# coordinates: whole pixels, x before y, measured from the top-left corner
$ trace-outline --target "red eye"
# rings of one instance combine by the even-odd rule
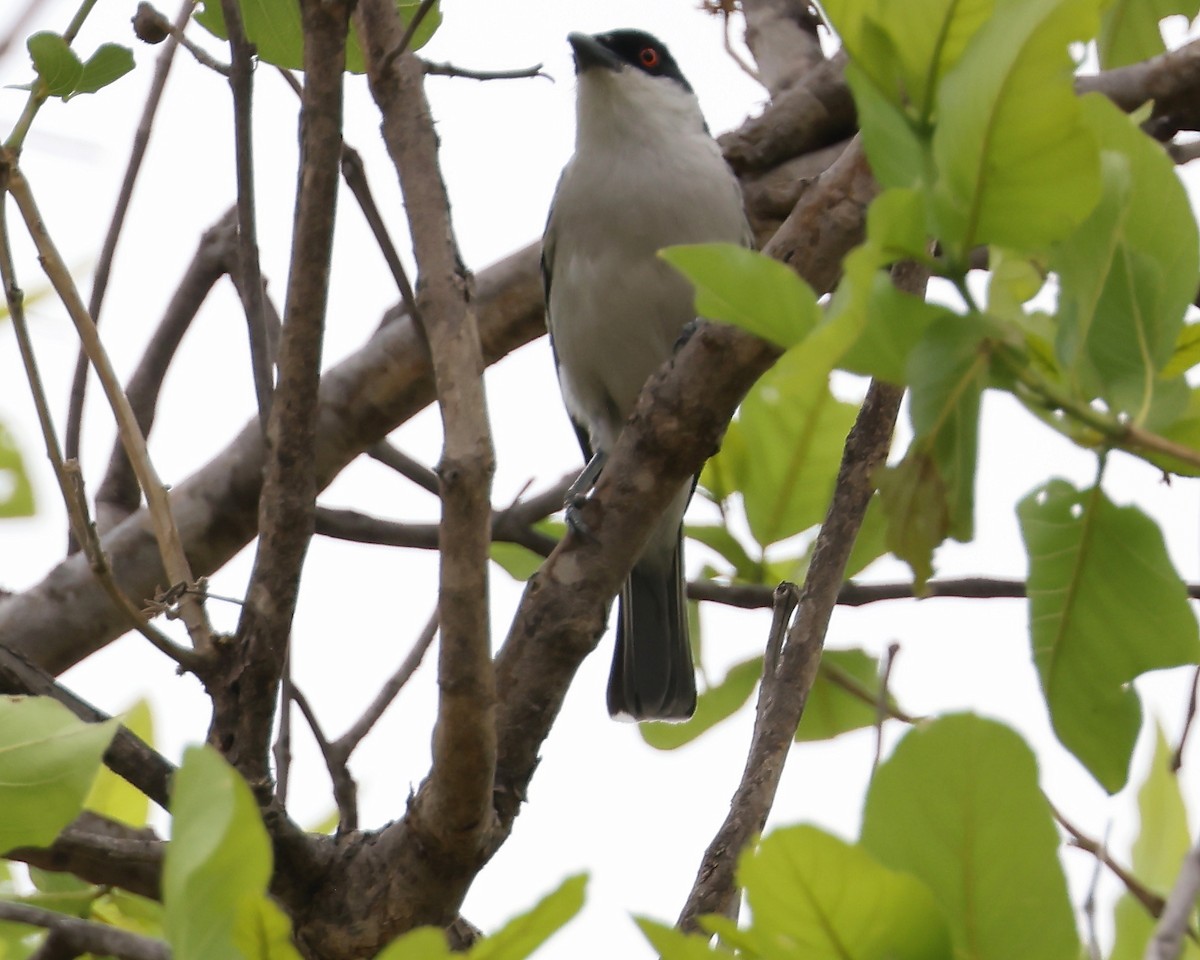
[[[659,52],[654,47],[645,47],[640,51],[639,56],[640,61],[643,67],[650,69],[658,67],[661,61]]]

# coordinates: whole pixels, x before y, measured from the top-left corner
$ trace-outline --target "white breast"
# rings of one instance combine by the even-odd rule
[[[660,248],[674,244],[719,241],[746,243],[748,234],[738,186],[711,138],[701,129],[668,145],[652,135],[617,138],[595,130],[590,143],[582,136],[575,156],[563,172],[547,232],[546,254],[551,280],[547,313],[564,395],[573,419],[589,428],[593,450],[610,449],[646,380],[669,356],[684,326],[694,318],[692,287],[655,254]]]

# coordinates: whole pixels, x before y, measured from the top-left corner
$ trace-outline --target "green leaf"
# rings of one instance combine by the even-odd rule
[[[39,697],[1,697],[0,702],[0,811],[0,852],[23,846],[46,847],[82,811],[82,805],[117,726],[115,721],[91,724],[77,719],[65,706],[51,699]]]
[[[854,98],[864,147],[872,172],[880,184],[887,188],[913,188],[926,178],[930,165],[927,160],[928,144],[917,132],[902,108],[895,104],[880,89],[857,61],[852,61],[846,65],[845,76]]]
[[[932,573],[932,551],[948,536],[964,542],[973,536],[974,492],[980,401],[988,376],[989,353],[986,347],[987,326],[978,317],[950,317],[931,322],[923,338],[910,352],[906,377],[912,388],[909,412],[915,435],[903,460],[880,475],[879,488],[888,522],[887,544],[890,551],[911,565],[919,591]]]
[[[282,68],[299,70],[303,68],[303,33],[299,7],[293,0],[239,0],[246,35],[255,46],[259,60]],[[201,0],[203,8],[196,13],[194,19],[212,34],[223,40],[229,39],[219,0]],[[408,48],[414,52],[426,43],[441,23],[440,5],[435,5],[422,22]],[[365,60],[354,31],[350,31],[346,46],[346,71],[359,74],[366,72]],[[420,0],[397,0],[396,8],[406,24],[420,4]]]
[[[639,731],[647,744],[661,750],[675,749],[694,740],[702,734],[730,716],[746,703],[762,675],[762,657],[758,656],[737,664],[729,669],[722,681],[699,694],[695,713],[690,719],[680,723],[646,722],[639,724]]]
[[[25,960],[36,952],[45,938],[45,931],[28,925],[0,921],[0,959],[5,960]]]
[[[101,45],[83,65],[81,75],[73,90],[73,94],[93,93],[111,84],[134,69],[134,60],[132,51],[128,48],[117,44],[107,43]]]
[[[35,511],[35,503],[32,485],[25,467],[22,454],[14,439],[4,425],[0,423],[0,518],[9,518],[31,516]]]
[[[1080,950],[1071,903],[1057,853],[1059,842],[1049,806],[1039,788],[1035,755],[1016,733],[999,723],[971,715],[953,715],[911,729],[877,771],[869,789],[863,814],[862,845],[888,867],[910,873],[927,885],[948,919],[956,956],[978,960],[1078,960]]]
[[[1073,372],[1090,396],[1100,394],[1114,412],[1128,413],[1139,425],[1147,421],[1158,375],[1171,358],[1183,327],[1184,314],[1195,294],[1195,277],[1200,268],[1200,241],[1187,196],[1166,153],[1105,98],[1095,94],[1082,100],[1083,116],[1103,150],[1103,191],[1100,203],[1090,217],[1053,252],[1052,265],[1060,275],[1062,304],[1058,350],[1062,365]]]
[[[83,74],[83,65],[62,36],[48,31],[44,31],[31,35],[26,42],[35,69],[49,96],[66,97],[74,91]]]
[[[115,888],[111,888],[93,902],[91,913],[91,918],[111,926],[144,936],[163,939],[163,907],[159,902]]]
[[[233,942],[240,955],[251,960],[301,960],[301,955],[291,941],[291,924],[289,919],[277,905],[266,896],[246,896],[238,902],[233,934]]]
[[[796,742],[804,742],[831,739],[843,733],[875,725],[877,717],[876,703],[880,689],[879,661],[860,649],[836,650],[826,649],[822,654],[817,676],[810,691],[795,737]],[[895,701],[889,696],[889,703],[894,707]]]
[[[1152,520],[1135,507],[1117,507],[1097,488],[1078,491],[1064,480],[1052,480],[1020,501],[1018,513],[1029,559],[1028,591],[1033,654],[1056,735],[1110,794],[1123,787],[1141,719],[1141,705],[1131,681],[1145,672],[1195,662],[1200,658],[1200,638],[1185,586],[1167,555],[1161,532]]]
[[[758,584],[764,582],[762,564],[750,557],[743,546],[725,524],[689,524],[685,525],[685,533],[688,538],[695,540],[717,553],[731,565],[734,576],[739,581]]]
[[[852,846],[810,825],[777,829],[741,857],[738,874],[752,912],[751,927],[735,932],[731,920],[714,917],[706,918],[705,925],[736,946],[747,946],[762,957],[802,957],[806,960],[935,960],[952,958],[945,920],[927,888],[914,877],[879,864],[863,847]]]
[[[85,802],[85,807],[105,817],[137,827],[145,827],[149,812],[149,798],[122,777],[103,766],[99,772]],[[153,719],[148,701],[141,699],[119,717],[122,724],[147,744],[154,745]]]
[[[676,928],[642,917],[638,917],[634,920],[661,960],[710,960],[714,957],[733,958],[733,953],[719,944],[709,944],[710,937],[699,934],[686,934]]]
[[[736,419],[730,422],[722,439],[719,451],[707,461],[701,471],[699,483],[700,490],[716,503],[724,503],[737,489],[738,478],[744,475],[747,469],[748,452]]]
[[[1200,390],[1193,389],[1189,391],[1184,409],[1172,422],[1160,428],[1159,432],[1166,438],[1200,453]],[[1146,458],[1164,470],[1187,476],[1197,476],[1200,472],[1195,464],[1162,454],[1146,454]]]
[[[272,869],[271,846],[250,789],[236,771],[209,747],[191,747],[185,752],[183,763],[175,776],[172,797],[172,837],[167,849],[163,871],[164,928],[174,956],[182,960],[226,960],[244,955],[239,947],[256,927]]]
[[[944,75],[962,56],[971,38],[992,13],[993,0],[911,0],[903,5],[877,0],[834,0],[823,5],[856,65],[870,76],[876,85],[893,103],[906,107],[920,124],[927,124],[932,116],[934,94]]]
[[[940,178],[933,196],[937,233],[955,262],[962,263],[976,244],[997,244],[1022,253],[1036,252],[1067,235],[1091,210],[1099,195],[1099,159],[1094,137],[1083,120],[1072,82],[1073,67],[1067,44],[1093,35],[1096,21],[1096,0],[1012,0],[1003,4],[973,38],[960,59],[938,87],[933,154]]]
[[[823,520],[840,464],[845,440],[857,414],[857,406],[835,399],[828,388],[828,374],[838,357],[831,356],[826,342],[815,336],[788,351],[753,387],[742,404],[738,418],[739,429],[748,452],[748,471],[737,479],[751,533],[762,547],[787,538]]]
[[[865,327],[862,334],[843,356],[839,365],[842,369],[865,376],[872,376],[897,385],[908,383],[909,363],[914,349],[935,322],[952,322],[956,316],[947,309],[896,289],[888,273],[880,271],[875,274],[867,297]]]
[[[1160,728],[1156,725],[1155,750],[1137,799],[1141,830],[1133,844],[1132,871],[1145,886],[1165,897],[1174,885],[1181,864],[1191,845],[1191,833],[1187,820],[1187,813],[1178,778],[1170,769],[1171,753]],[[1124,893],[1115,907],[1115,938],[1110,960],[1141,960],[1154,931],[1155,919],[1128,893]],[[1200,947],[1185,937],[1181,960],[1197,960],[1200,956]]]
[[[467,954],[469,960],[523,960],[534,953],[547,940],[577,914],[584,904],[587,874],[578,874],[564,880],[557,889],[546,895],[530,910],[511,919],[496,932],[477,942]]]
[[[857,536],[848,559],[844,576],[847,580],[858,575],[873,562],[887,554],[887,524],[881,498],[875,494],[869,503]]]
[[[1182,375],[1200,363],[1200,323],[1185,324],[1180,331],[1171,358],[1161,372],[1162,377],[1171,378]]]
[[[965,542],[973,537],[974,489],[977,457],[979,409],[989,367],[989,355],[985,341],[988,328],[970,317],[942,319],[932,324],[909,357],[907,380],[911,387],[910,416],[915,436],[914,443],[930,453],[946,488],[950,536]]]
[[[919,596],[933,574],[933,552],[948,536],[950,521],[946,485],[932,458],[915,447],[910,449],[900,463],[883,471],[878,480],[879,494],[887,522],[886,542],[889,552],[909,565],[913,572],[915,589]]]
[[[428,43],[442,23],[443,18],[440,8],[440,3],[435,3],[416,30],[407,49],[415,52]],[[396,7],[405,26],[409,24],[421,5],[422,0],[396,0]]]
[[[1098,55],[1101,69],[1107,70],[1143,61],[1163,53],[1165,49],[1159,24],[1162,19],[1174,15],[1182,15],[1191,21],[1200,9],[1200,0],[1111,0],[1103,12],[1097,43]]]
[[[1034,297],[1045,285],[1044,273],[1033,260],[993,247],[989,254],[988,291],[987,310],[991,315],[1022,322],[1027,318],[1022,306]]]
[[[816,325],[820,314],[813,291],[793,270],[776,260],[734,244],[711,243],[669,247],[659,252],[659,256],[680,271],[696,288],[695,307],[697,314],[707,319],[732,324],[786,349],[801,341]]]

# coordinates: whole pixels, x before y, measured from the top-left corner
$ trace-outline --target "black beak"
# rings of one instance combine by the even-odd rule
[[[593,36],[573,31],[567,38],[573,49],[577,74],[591,68],[597,67],[612,70],[620,70],[621,62],[612,52]]]

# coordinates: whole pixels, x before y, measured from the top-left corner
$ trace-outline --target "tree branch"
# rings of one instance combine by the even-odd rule
[[[0,920],[26,924],[47,929],[73,952],[67,955],[76,956],[85,953],[117,957],[123,960],[170,960],[171,954],[166,943],[119,929],[108,924],[75,918],[46,909],[19,903],[0,901]]]
[[[125,221],[133,190],[144,159],[153,125],[178,47],[177,36],[172,35],[156,59],[153,78],[134,137],[117,201],[98,259],[88,306],[89,315],[98,324],[116,249]],[[69,401],[64,446],[66,459],[78,459],[83,410],[89,361],[82,344],[78,352]],[[190,19],[194,8],[192,0],[184,0],[176,16],[175,27],[178,34]],[[100,524],[104,523],[104,515],[97,513]]]
[[[273,359],[270,354],[257,236],[254,177],[252,104],[255,49],[246,36],[238,0],[219,0],[231,51],[229,81],[233,104],[237,198],[237,275],[241,282],[238,287],[248,327],[252,374],[261,425],[267,430],[273,392]]]
[[[432,402],[434,395],[432,373],[422,337],[409,319],[402,317],[381,327],[362,349],[323,374],[314,459],[318,486],[323,488],[354,458]],[[57,674],[97,650],[129,628],[94,580],[84,558],[74,555],[59,563],[37,586],[0,600],[0,632],[8,646]],[[197,575],[207,575],[222,566],[255,535],[263,459],[261,431],[256,420],[193,476],[174,486],[170,494],[181,535]],[[532,244],[479,275],[477,304],[484,359],[489,364],[544,333],[537,246]],[[152,597],[164,577],[144,508],[104,536],[102,541],[122,590],[132,597]]]
[[[473,303],[472,282],[461,260],[449,215],[450,203],[438,165],[437,139],[423,85],[424,69],[415,55],[396,55],[412,36],[420,11],[404,29],[393,5],[383,0],[363,0],[358,7],[357,31],[366,54],[371,91],[381,111],[383,138],[399,176],[422,282],[419,304],[433,365],[444,436],[442,456],[437,469],[442,507],[439,541],[439,709],[433,737],[433,766],[424,788],[411,805],[408,820],[440,856],[474,864],[491,823],[492,775],[495,763],[494,686],[490,648],[487,580],[491,521],[490,488],[495,464],[482,379],[484,369]]]
[[[148,437],[153,426],[162,383],[184,335],[190,327],[207,295],[220,278],[228,272],[236,257],[237,231],[236,210],[231,209],[204,233],[193,257],[171,298],[156,330],[126,388],[126,393],[142,433]],[[96,496],[97,525],[101,533],[105,532],[137,510],[140,500],[140,488],[127,454],[119,440],[114,445],[107,470]]]
[[[270,738],[280,678],[284,665],[302,566],[313,529],[317,482],[314,458],[321,360],[341,147],[343,67],[350,8],[347,3],[304,0],[302,7],[306,80],[301,112],[301,167],[298,179],[294,237],[279,358],[279,377],[266,428],[267,450],[258,525],[259,543],[236,636],[220,669],[205,681],[215,707],[209,736],[255,789],[268,791]]]

